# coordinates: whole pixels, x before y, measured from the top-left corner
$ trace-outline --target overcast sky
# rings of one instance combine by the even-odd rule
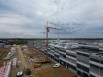
[[[98,38],[102,37],[103,39],[103,0],[0,0],[0,38],[10,38],[19,37],[34,38],[45,37],[45,30],[46,22],[49,21],[49,26],[56,27],[61,29],[63,30],[51,30],[50,34],[49,32],[49,37],[69,37],[89,38]]]

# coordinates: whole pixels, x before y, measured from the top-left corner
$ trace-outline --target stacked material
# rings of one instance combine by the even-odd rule
[[[7,63],[6,65],[6,62],[3,66],[3,67],[0,68],[0,77],[9,77],[11,69],[11,62]]]
[[[28,48],[28,46],[27,45],[23,45],[22,48]]]
[[[16,46],[12,46],[9,53],[8,53],[7,57],[3,58],[7,60],[13,59],[12,58],[16,53]]]
[[[14,51],[16,50],[16,47],[10,47],[12,48],[9,50]]]
[[[14,58],[12,64],[13,68],[16,68],[17,62],[17,58]]]
[[[16,51],[16,44],[12,45],[12,46],[10,50],[11,51]]]
[[[21,46],[21,47],[26,53],[28,50],[28,46],[26,45]]]
[[[16,47],[16,44],[14,44],[13,47]]]

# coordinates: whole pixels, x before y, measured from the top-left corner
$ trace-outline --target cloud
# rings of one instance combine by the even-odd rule
[[[17,35],[21,37],[21,36],[30,37],[45,37],[45,34],[44,34],[46,22],[47,20],[51,23],[52,22],[52,24],[49,25],[51,26],[61,28],[63,29],[60,32],[59,30],[59,34],[61,34],[61,37],[98,37],[103,37],[102,34],[102,30],[100,30],[100,27],[103,27],[102,25],[103,23],[103,9],[102,11],[103,5],[103,0],[44,0],[38,1],[40,0],[0,0],[0,31],[2,31],[2,33],[0,35],[2,37],[7,37],[5,36],[10,37],[6,35],[3,35],[3,33],[6,34],[6,33],[9,35]],[[53,30],[49,33],[51,34],[50,37],[55,37],[58,33],[58,31],[54,30]]]
[[[2,24],[7,25],[5,24],[9,25],[7,24],[14,25],[21,25],[25,24],[32,23],[32,20],[24,16],[23,16],[16,14],[0,14],[0,24]]]

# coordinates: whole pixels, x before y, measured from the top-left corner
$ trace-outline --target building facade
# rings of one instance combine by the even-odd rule
[[[50,43],[49,45],[48,52],[49,50],[48,54],[49,58],[50,58],[55,61],[66,67],[68,69],[75,73],[78,77],[103,77],[103,50],[102,50],[98,47],[100,46],[96,44],[96,45],[89,44],[85,43],[87,44],[82,43],[84,44],[77,43],[79,44],[75,43],[70,44],[66,43],[60,43],[62,44],[56,43]],[[38,49],[36,50],[43,52],[44,54],[46,50],[45,43],[44,41],[37,41],[37,40],[32,43],[35,45],[33,45],[35,49]],[[77,45],[79,46],[76,46]]]

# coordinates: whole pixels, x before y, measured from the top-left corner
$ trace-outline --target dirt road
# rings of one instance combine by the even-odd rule
[[[31,66],[27,61],[25,57],[24,56],[23,51],[21,49],[20,45],[17,45],[17,49],[18,55],[19,60],[21,60],[23,69],[26,68],[30,68]],[[32,77],[36,77],[33,75],[34,72],[32,73]],[[25,73],[24,76],[24,77],[28,77]]]
[[[19,60],[20,59],[22,63],[22,67],[24,68],[28,68],[28,66],[24,56],[22,51],[20,45],[17,45],[17,51],[19,56]]]
[[[22,67],[25,68],[32,67],[31,69],[33,69],[32,71],[32,77],[74,77],[74,74],[70,71],[66,69],[64,69],[66,68],[62,66],[58,68],[53,68],[54,62],[47,63],[43,64],[42,65],[41,67],[37,68],[34,69],[33,68],[31,64],[26,60],[28,58],[23,56],[25,55],[21,49],[20,45],[17,45],[17,47],[18,59],[21,60],[22,64]],[[41,58],[37,56],[39,55],[39,56],[43,54],[40,53],[35,51],[36,52],[31,54],[31,55],[35,58],[33,59]],[[24,77],[28,77],[25,73],[24,76]],[[30,56],[30,54],[29,55],[27,56]],[[32,52],[28,52],[30,53]],[[38,53],[38,55],[36,54]]]

